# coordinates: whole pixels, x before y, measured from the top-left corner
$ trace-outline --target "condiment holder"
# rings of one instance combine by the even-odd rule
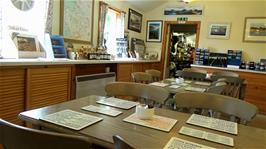
[[[144,119],[142,120],[148,119],[152,119],[152,118],[154,115],[155,108],[153,106],[152,108],[147,105],[143,104],[139,104],[141,105],[136,106],[136,114],[139,119]]]
[[[176,78],[175,80],[177,84],[182,84],[184,81],[184,79],[182,78]]]

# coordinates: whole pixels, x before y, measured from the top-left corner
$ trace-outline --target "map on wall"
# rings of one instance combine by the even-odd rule
[[[61,16],[63,19],[61,23],[62,23],[60,31],[61,33],[64,37],[66,41],[74,42],[89,43],[91,42],[92,35],[93,17],[93,0],[63,0],[61,5],[64,8],[61,8],[61,15],[63,15],[63,17]]]

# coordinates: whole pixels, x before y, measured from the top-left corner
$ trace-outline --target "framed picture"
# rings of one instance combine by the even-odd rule
[[[37,36],[25,34],[17,33],[18,32],[13,32],[12,35],[12,39],[17,48],[19,52],[38,52],[40,51],[39,44],[37,37]]]
[[[162,27],[163,21],[159,20],[160,21],[154,20],[148,20],[147,23],[146,37],[146,41],[149,42],[161,42],[162,31]]]
[[[209,25],[208,36],[210,38],[225,39],[229,39],[230,29],[230,25],[231,27],[230,23],[212,23]]]
[[[165,8],[164,11],[164,15],[202,15],[203,13],[203,6],[180,6],[176,7],[170,8]]]
[[[91,43],[93,35],[93,24],[94,0],[61,0],[60,3],[60,34],[64,37],[65,41],[88,44]]]
[[[128,24],[128,29],[135,31],[140,33],[141,32],[142,20],[142,14],[139,13],[129,8]]]
[[[243,41],[246,42],[266,42],[266,17],[246,17],[245,19],[244,32]]]

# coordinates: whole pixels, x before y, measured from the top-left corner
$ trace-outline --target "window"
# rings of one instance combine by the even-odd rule
[[[123,38],[124,36],[124,22],[123,15],[122,13],[115,10],[111,8],[108,8],[106,16],[106,21],[104,29],[104,42],[107,49],[107,53],[111,54],[116,55],[116,38]]]

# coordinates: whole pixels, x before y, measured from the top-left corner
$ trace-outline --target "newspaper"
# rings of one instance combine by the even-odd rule
[[[110,98],[104,98],[96,101],[96,103],[101,104],[107,105],[123,109],[129,109],[133,107],[134,107],[140,103],[136,102],[125,100],[112,97],[108,97]]]
[[[196,143],[181,139],[180,138],[172,137],[165,146],[164,149],[196,149],[200,148],[209,149],[214,149],[214,148],[207,146]]]
[[[102,107],[98,107],[93,105],[89,105],[89,106],[82,107],[82,109],[87,111],[99,113],[111,116],[117,116],[122,113],[121,111],[113,110],[109,108]]]
[[[207,128],[224,132],[237,135],[238,132],[237,123],[228,121],[215,118],[213,118],[205,116],[194,114],[192,114],[188,120],[187,119],[186,123],[195,125]]]
[[[39,119],[52,123],[62,126],[72,129],[77,130],[79,130],[95,123],[102,120],[103,118],[98,117],[74,111],[70,110],[66,109],[68,110],[64,110],[51,114],[47,115]]]
[[[186,127],[182,127],[179,131],[180,134],[182,134],[198,138],[203,139],[214,142],[230,146],[234,147],[232,146],[234,146],[234,142],[233,138],[229,137],[216,134],[207,132],[205,131],[194,129]]]

